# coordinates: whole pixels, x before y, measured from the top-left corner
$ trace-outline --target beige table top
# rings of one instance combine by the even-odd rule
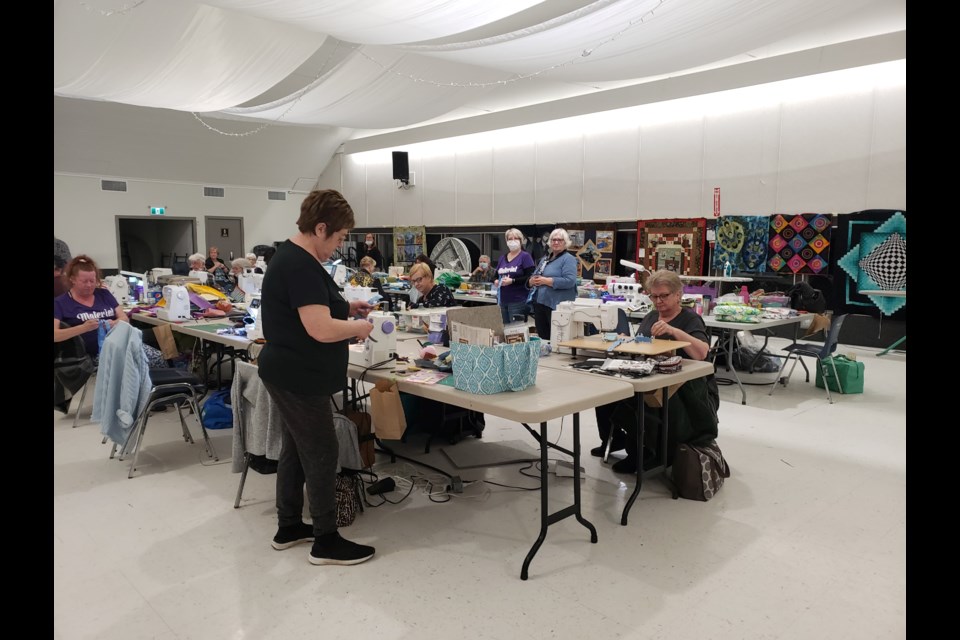
[[[628,341],[623,343],[615,348],[611,353],[653,356],[667,353],[690,346],[690,342],[656,339],[649,343]],[[583,349],[610,353],[607,349],[611,342],[604,341],[600,335],[583,338],[560,342],[558,346],[576,349]]]
[[[204,319],[198,320],[192,319],[187,321],[177,322],[168,321],[142,313],[130,314],[131,320],[156,326],[169,325],[173,331],[239,349],[247,349],[253,342],[245,337],[230,335],[220,335],[214,331],[200,329],[196,327],[203,326],[229,327],[234,325],[233,321],[223,318]]]
[[[694,379],[708,376],[714,372],[714,366],[713,362],[683,359],[681,371],[668,374],[656,373],[640,378],[635,378],[627,376],[605,376],[582,369],[575,369],[571,367],[572,363],[587,360],[588,356],[579,356],[574,357],[564,354],[553,354],[540,359],[539,365],[541,370],[545,368],[566,371],[581,375],[611,379],[622,380],[632,385],[636,393],[647,393]]]
[[[800,315],[788,317],[771,319],[769,318],[761,318],[759,323],[750,323],[722,321],[712,314],[703,316],[704,324],[708,327],[726,329],[749,330],[754,330],[799,323],[803,320],[804,315]]]
[[[486,395],[474,394],[459,390],[451,386],[437,384],[429,385],[406,381],[402,376],[395,375],[393,368],[367,371],[363,376],[364,381],[375,382],[382,379],[396,379],[401,391],[475,411],[486,413],[512,421],[531,424],[552,420],[619,400],[634,397],[634,386],[623,380],[598,376],[588,379],[576,372],[549,368],[539,368],[535,385],[522,391]],[[360,378],[364,371],[362,367],[349,365],[348,376],[352,378]]]

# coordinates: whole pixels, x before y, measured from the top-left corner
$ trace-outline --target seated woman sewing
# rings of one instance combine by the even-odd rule
[[[372,275],[376,267],[376,262],[374,258],[368,255],[363,257],[359,262],[359,268],[350,281],[351,285],[357,287],[367,287],[376,290],[381,297],[383,303],[387,305],[388,310],[392,310],[390,300],[387,296],[379,279]]]
[[[457,302],[449,288],[442,284],[435,283],[433,273],[429,265],[424,263],[416,263],[410,268],[409,280],[420,295],[417,302],[411,304],[411,308],[432,308],[457,306]]]
[[[705,360],[709,352],[710,338],[702,318],[690,309],[681,307],[682,282],[674,271],[661,270],[651,273],[646,282],[646,290],[656,309],[644,317],[637,332],[654,338],[689,342],[690,346],[679,350],[679,355],[692,360]],[[717,411],[719,407],[719,393],[714,374],[684,383],[670,399],[668,443],[691,443],[698,444],[712,441],[717,436]],[[591,450],[592,456],[603,457],[606,440],[612,429],[617,429],[611,444],[611,451],[626,449],[627,457],[611,466],[615,472],[636,473],[639,456],[636,443],[635,403],[633,399],[596,407],[596,416],[601,445]],[[650,456],[657,450],[656,442],[660,424],[660,411],[649,410],[645,416],[645,449],[650,449]],[[668,451],[672,456],[672,447],[668,446]]]
[[[82,338],[86,352],[98,363],[100,346],[98,338],[100,323],[105,321],[111,329],[117,322],[130,322],[122,307],[108,289],[101,288],[98,268],[92,259],[85,255],[78,255],[72,259],[65,269],[65,275],[69,288],[67,292],[54,299],[54,342],[62,342],[78,336]],[[144,343],[143,348],[151,368],[160,368],[168,366],[160,350]]]

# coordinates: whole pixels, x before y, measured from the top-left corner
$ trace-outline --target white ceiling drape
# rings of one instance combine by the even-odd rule
[[[905,29],[905,0],[893,0],[487,0],[150,0],[109,16],[96,8],[116,9],[124,0],[59,0],[55,2],[54,95],[222,115],[234,118],[366,129],[402,127],[470,109],[480,112],[524,104],[597,90],[603,83],[629,83]]]

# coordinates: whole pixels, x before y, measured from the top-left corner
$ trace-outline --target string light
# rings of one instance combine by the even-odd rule
[[[110,16],[118,14],[124,14],[138,7],[146,2],[148,0],[138,0],[130,5],[124,5],[118,9],[112,10],[106,10],[92,7],[85,2],[80,1],[79,4],[88,11],[98,11],[103,16]]]
[[[222,131],[204,121],[196,112],[191,112],[194,118],[209,130],[224,136],[237,137],[244,137],[256,134],[271,125],[278,123],[293,109],[325,72],[326,66],[335,56],[342,42],[337,40],[334,48],[330,55],[326,58],[313,79],[306,85],[297,91],[298,95],[276,119],[276,120],[264,123],[252,130],[240,133],[234,133]]]

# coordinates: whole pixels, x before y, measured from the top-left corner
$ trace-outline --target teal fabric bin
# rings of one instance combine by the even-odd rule
[[[485,346],[451,343],[453,380],[455,388],[475,394],[493,394],[508,391],[520,391],[535,384],[540,352],[540,339],[531,337],[530,341],[492,346]]]
[[[824,362],[828,384],[831,391],[847,394],[863,393],[864,381],[864,363],[856,360],[851,360],[841,355],[825,358]],[[818,367],[815,385],[820,388],[824,388],[824,381],[822,372]],[[834,373],[831,360],[835,367],[842,391],[838,386]]]

